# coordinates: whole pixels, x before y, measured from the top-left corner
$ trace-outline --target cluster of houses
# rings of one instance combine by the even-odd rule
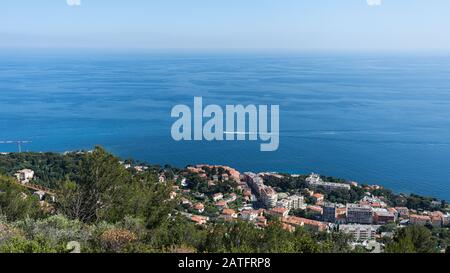
[[[264,184],[264,177],[271,175],[282,177],[281,175],[272,173],[254,173],[248,172],[241,174],[230,167],[220,166],[228,171],[232,171],[233,175],[227,175],[224,179],[234,179],[238,184],[235,192],[226,196],[221,193],[216,193],[209,197],[211,202],[219,209],[220,214],[217,218],[228,220],[240,220],[252,222],[257,226],[262,228],[266,226],[268,217],[277,217],[288,231],[293,231],[300,226],[320,231],[335,230],[352,235],[355,242],[365,242],[373,240],[381,236],[377,232],[380,226],[392,223],[403,225],[409,224],[422,225],[430,224],[437,227],[441,227],[450,224],[450,213],[445,214],[440,211],[429,212],[425,211],[420,212],[403,207],[389,207],[383,199],[372,195],[368,192],[359,202],[348,204],[339,204],[327,202],[324,195],[314,191],[319,187],[324,188],[329,191],[338,190],[350,190],[351,186],[358,186],[357,182],[341,183],[324,182],[319,175],[313,173],[306,180],[308,187],[302,194],[277,193],[274,188]],[[196,215],[189,215],[190,219],[200,225],[206,224],[211,219],[202,215],[205,211],[205,205],[200,202],[193,204],[185,196],[180,201],[190,203]],[[224,178],[209,177],[203,169],[208,168],[218,168],[219,166],[199,165],[194,167],[190,167],[189,171],[194,172],[214,183],[220,183]],[[290,210],[303,210],[316,217],[304,218],[290,215]],[[238,198],[244,199],[242,206],[231,210],[228,205]],[[306,204],[304,193],[314,203]],[[374,184],[371,189],[382,188]]]
[[[125,169],[129,170],[133,170],[137,172],[138,173],[142,173],[148,170],[149,168],[148,166],[142,165],[137,165],[135,166],[130,163],[126,163],[123,161],[119,161],[119,162]],[[158,181],[161,183],[165,183],[167,180],[166,175],[163,173],[165,172],[162,172],[158,174]]]
[[[140,165],[134,166],[130,163],[127,163],[123,161],[119,161],[120,164],[126,169],[131,170],[129,169],[133,169],[137,172],[143,172],[147,170],[149,169],[147,168],[149,167]]]
[[[217,165],[213,165],[199,164],[201,165],[191,166],[187,167],[187,170],[192,173],[196,173],[199,177],[207,179],[209,184],[212,185],[220,181],[224,181],[230,179],[231,179],[237,182],[240,182],[240,173],[236,170],[232,168],[227,166]],[[210,177],[208,176],[207,171],[207,170],[211,171],[215,169],[216,173]],[[222,172],[220,175],[218,172],[219,168],[220,170],[221,168]]]

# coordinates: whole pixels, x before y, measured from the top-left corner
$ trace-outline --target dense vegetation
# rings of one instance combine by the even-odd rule
[[[38,180],[36,182],[46,187],[53,188],[57,186],[60,181],[64,180],[67,175],[75,173],[79,162],[82,158],[82,154],[74,153],[70,153],[66,155],[62,155],[53,153],[13,153],[6,155],[0,155],[0,174],[8,175],[11,176],[19,170],[24,169],[28,169],[30,168],[34,170]]]
[[[395,236],[393,241],[387,244],[386,248],[386,252],[393,253],[433,253],[437,251],[437,247],[436,240],[432,235],[431,231],[425,227],[421,226],[409,226],[408,228],[398,229]]]
[[[23,188],[15,183],[11,178],[0,176],[0,215],[3,215],[7,219],[11,221],[15,221],[20,219],[24,219],[29,217],[36,218],[41,216],[42,214],[41,210],[39,206],[38,198],[34,196],[25,197],[23,192]]]

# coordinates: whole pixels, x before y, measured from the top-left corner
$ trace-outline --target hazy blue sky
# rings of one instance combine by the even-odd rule
[[[380,0],[127,0],[81,0],[81,5],[68,5],[67,1],[75,2],[79,0],[1,0],[0,5],[0,47],[83,47],[142,48],[171,48],[254,49],[281,48],[307,50],[450,50],[450,0],[382,0],[382,5],[369,5],[367,1],[376,2]]]

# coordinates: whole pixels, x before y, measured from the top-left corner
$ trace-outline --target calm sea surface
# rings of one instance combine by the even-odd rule
[[[31,151],[63,151],[90,148],[99,143],[123,158],[131,157],[153,163],[181,166],[198,163],[228,164],[244,171],[275,171],[297,173],[317,172],[325,175],[341,177],[361,182],[382,184],[399,192],[416,193],[450,199],[450,56],[400,55],[239,54],[149,53],[127,55],[120,53],[6,53],[0,53],[0,140],[32,140],[24,149]],[[202,96],[205,104],[280,104],[280,149],[276,152],[263,153],[259,151],[259,142],[174,142],[170,135],[170,128],[173,121],[170,117],[171,108],[178,103],[193,105],[193,96]],[[0,144],[0,151],[17,151],[14,145]]]

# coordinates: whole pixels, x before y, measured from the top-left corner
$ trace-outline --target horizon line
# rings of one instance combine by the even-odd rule
[[[174,52],[217,53],[298,53],[302,53],[339,54],[398,54],[402,55],[419,54],[450,54],[450,49],[369,49],[312,49],[290,48],[204,48],[198,47],[194,48],[185,47],[187,48],[161,48],[139,47],[102,47],[66,46],[20,46],[16,47],[12,46],[0,46],[0,49],[10,51],[16,51],[20,52],[29,51],[44,51],[48,50],[65,51],[73,50],[82,51],[99,51],[116,52],[133,51],[141,53],[143,52],[168,53]],[[70,52],[75,54],[81,52]]]

